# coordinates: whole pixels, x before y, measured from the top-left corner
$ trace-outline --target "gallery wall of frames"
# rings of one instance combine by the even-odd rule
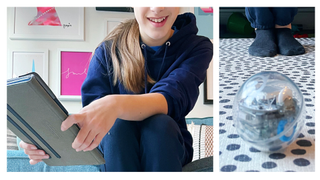
[[[80,87],[86,75],[92,53],[96,47],[110,31],[122,21],[129,18],[134,18],[134,14],[130,8],[123,8],[83,7],[7,7],[8,24],[7,31],[7,78],[15,77],[30,72],[37,72],[44,80],[67,109],[72,113],[76,113],[82,108],[81,101]],[[200,96],[194,109],[188,116],[193,117],[197,117],[201,116],[206,117],[213,116],[213,76],[212,78],[213,63],[211,63],[205,85],[200,85]],[[203,9],[195,7],[185,7],[180,9],[181,13],[186,12],[191,12],[195,14],[199,20],[199,25],[205,24],[209,21],[213,22],[213,13],[212,9]],[[201,27],[199,33],[213,39],[212,26],[211,24],[211,34],[207,32],[205,28]]]

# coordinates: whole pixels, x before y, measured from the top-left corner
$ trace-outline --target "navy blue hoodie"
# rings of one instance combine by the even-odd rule
[[[186,127],[185,117],[193,108],[197,100],[199,93],[199,85],[203,82],[206,77],[206,72],[213,55],[213,46],[211,42],[208,38],[196,35],[198,31],[195,16],[191,13],[186,13],[178,16],[172,28],[175,32],[171,38],[156,51],[146,45],[142,42],[140,42],[147,66],[145,70],[156,82],[155,84],[148,84],[146,88],[140,93],[159,93],[163,94],[167,101],[168,105],[168,115],[172,117],[177,123],[181,131],[189,157],[188,162],[192,160],[193,151],[192,146],[192,138]],[[98,46],[90,63],[87,76],[82,86],[82,102],[84,107],[93,101],[109,94],[134,94],[126,89],[119,81],[114,87],[112,73],[112,63],[106,46],[110,45],[110,42],[106,42]]]

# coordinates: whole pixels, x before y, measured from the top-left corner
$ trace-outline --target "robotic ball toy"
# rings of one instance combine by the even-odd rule
[[[240,137],[258,150],[270,152],[282,150],[294,141],[297,137],[304,124],[305,111],[304,106],[304,99],[302,93],[294,82],[286,76],[277,72],[268,71],[266,72],[261,72],[250,77],[241,87],[238,92],[234,101],[233,110],[233,115],[235,122],[235,126]]]

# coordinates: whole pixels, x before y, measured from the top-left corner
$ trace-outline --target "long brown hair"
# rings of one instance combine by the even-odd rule
[[[139,27],[138,23],[135,19],[131,19],[123,22],[119,25],[107,35],[103,41],[104,42],[111,40],[112,42],[111,48],[108,46],[110,49],[111,56],[113,68],[113,83],[115,86],[118,80],[126,89],[131,91],[135,93],[139,93],[145,86],[145,62],[144,57],[141,50],[139,39]],[[146,80],[150,83],[155,83],[155,81],[148,75]]]

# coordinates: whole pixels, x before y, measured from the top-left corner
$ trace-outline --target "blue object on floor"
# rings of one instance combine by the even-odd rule
[[[99,166],[91,165],[68,166],[49,166],[47,165],[43,162],[38,163],[35,165],[30,165],[28,156],[23,152],[25,151],[13,150],[7,150],[7,172],[98,172],[100,171]],[[205,158],[203,158],[192,162],[183,167],[182,171],[185,172],[213,172],[213,156]]]
[[[91,165],[87,165],[67,166],[49,166],[47,165],[43,162],[38,163],[35,165],[30,165],[28,155],[25,154],[24,151],[14,150],[7,150],[7,172],[99,172],[100,170],[99,166]]]

